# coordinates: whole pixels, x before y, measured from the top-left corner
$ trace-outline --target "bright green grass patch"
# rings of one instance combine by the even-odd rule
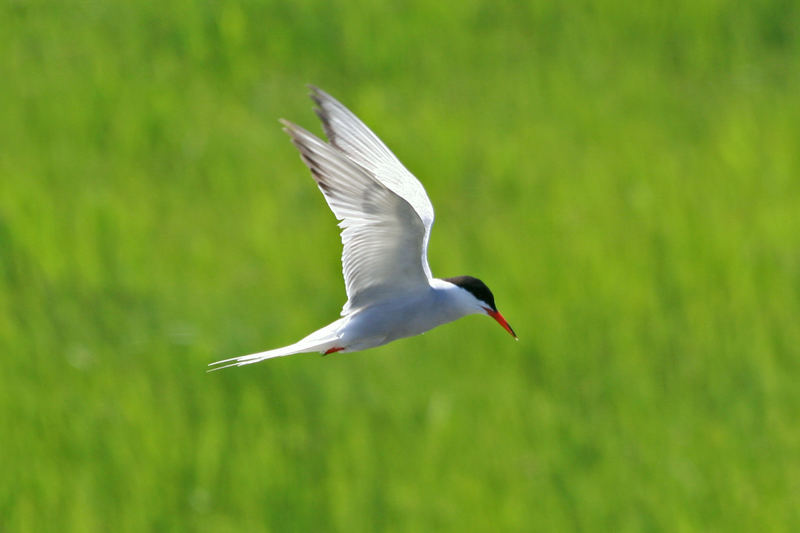
[[[796,531],[800,526],[800,386],[800,82],[799,9],[790,2],[578,3],[417,2],[380,6],[339,2],[256,2],[62,3],[13,1],[0,8],[0,343],[5,363],[0,382],[0,531]],[[475,317],[366,353],[327,357],[303,356],[207,375],[207,362],[286,344],[335,318],[344,300],[336,225],[276,119],[285,117],[319,131],[302,84],[310,82],[327,89],[364,118],[424,183],[437,211],[429,258],[435,275],[473,274],[486,280],[521,339],[517,344],[489,320]]]

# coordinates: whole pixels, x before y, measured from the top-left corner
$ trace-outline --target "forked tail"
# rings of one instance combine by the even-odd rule
[[[211,363],[209,372],[235,366],[242,366],[260,362],[268,359],[303,353],[319,352],[323,353],[343,350],[337,332],[342,324],[343,318],[325,327],[312,333],[294,344],[271,350],[227,359]]]

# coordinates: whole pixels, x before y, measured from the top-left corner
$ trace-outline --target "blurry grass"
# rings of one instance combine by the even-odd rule
[[[798,346],[800,342],[800,127],[799,10],[790,2],[574,3],[560,5],[475,2],[373,6],[344,3],[61,3],[12,1],[1,7],[0,39],[0,344],[7,366],[0,376],[0,531],[276,530],[507,531],[794,531],[800,528]],[[495,325],[477,316],[370,352],[336,357],[303,356],[209,376],[203,372],[207,362],[287,343],[334,318],[344,300],[335,222],[276,121],[280,117],[315,126],[303,85],[309,81],[328,89],[363,117],[423,181],[438,211],[430,252],[432,270],[441,277],[470,273],[485,279],[522,340],[515,344]]]

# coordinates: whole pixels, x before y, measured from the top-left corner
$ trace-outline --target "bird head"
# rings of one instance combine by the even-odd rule
[[[466,305],[470,307],[472,312],[488,315],[494,319],[510,334],[516,339],[519,340],[514,331],[499,311],[497,310],[492,292],[481,280],[470,276],[457,276],[459,277],[447,278],[443,280],[455,285],[470,295],[465,298]]]

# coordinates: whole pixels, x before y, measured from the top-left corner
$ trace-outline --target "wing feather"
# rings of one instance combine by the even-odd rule
[[[317,105],[315,111],[320,119],[330,144],[342,151],[360,166],[370,172],[373,177],[410,204],[424,224],[425,230],[421,259],[427,277],[432,278],[427,260],[427,249],[434,217],[433,207],[423,186],[412,173],[408,171],[405,167],[389,149],[358,117],[332,96],[317,87],[309,86],[311,90],[311,98]]]
[[[342,263],[348,300],[341,314],[346,314],[358,308],[382,299],[428,286],[429,272],[424,252],[429,230],[412,204],[377,178],[374,173],[334,145],[326,143],[301,127],[282,119],[282,122],[334,214],[340,221],[341,237],[343,244]]]

